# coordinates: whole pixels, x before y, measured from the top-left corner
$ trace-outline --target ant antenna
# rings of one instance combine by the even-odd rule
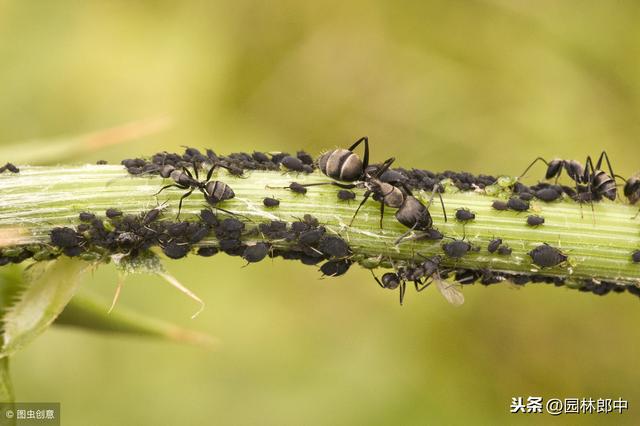
[[[539,161],[542,161],[545,165],[549,166],[549,164],[545,159],[541,157],[537,157],[524,171],[519,177],[518,175],[518,180],[523,177],[525,176],[525,175],[533,165]]]

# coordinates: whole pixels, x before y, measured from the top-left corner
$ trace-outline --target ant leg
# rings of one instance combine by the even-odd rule
[[[414,231],[415,227],[418,224],[414,224],[414,226],[413,226],[400,236],[394,243],[396,246],[400,244],[406,237],[408,235],[413,231]]]
[[[632,219],[636,220],[635,219],[640,215],[640,208],[637,213],[636,212],[636,216],[635,214]]]
[[[373,277],[378,284],[381,288],[385,288],[383,284],[381,282],[375,275],[373,271],[374,270],[370,270],[371,273]]]
[[[367,201],[371,194],[371,191],[367,190],[364,195],[363,199],[356,210],[349,224],[349,226],[352,226],[352,224],[360,209],[366,201]]]
[[[375,178],[379,178],[382,174],[388,170],[395,160],[395,159],[396,158],[392,157],[388,159],[387,159],[380,168],[381,169],[378,169],[373,177]]]
[[[186,189],[186,188],[181,186],[177,184],[171,184],[163,187],[156,193],[153,195],[155,196],[159,195],[162,191],[171,187],[176,187],[182,189]]]
[[[363,169],[364,171],[367,167],[369,163],[369,147],[368,138],[369,137],[365,136],[356,141],[352,146],[348,148],[349,151],[353,151],[360,143],[364,142],[365,146],[364,148],[363,165]]]
[[[603,159],[606,161],[610,174],[611,177],[615,177],[608,155],[606,151],[602,151],[602,152],[598,160],[596,167],[597,169],[601,169],[601,167]]]
[[[381,202],[380,217],[380,229],[384,228],[383,227],[383,221],[385,205],[384,202]]]
[[[416,291],[419,292],[423,291],[424,289],[428,288],[433,281],[434,280],[429,280],[425,283],[420,282],[420,283],[422,286],[423,287],[419,287],[417,283],[416,285]]]
[[[525,175],[529,170],[536,162],[541,161],[548,166],[549,166],[549,164],[545,159],[541,157],[537,157],[524,171],[518,178],[519,179],[525,176]]]
[[[406,288],[406,283],[404,280],[400,285],[399,289],[400,297],[400,304],[402,307],[405,294]]]
[[[185,172],[187,174],[189,178],[193,179],[193,175],[186,167],[182,167],[184,173]]]
[[[217,210],[219,210],[230,215],[234,216],[238,216],[243,218],[249,221],[253,222],[251,219],[246,216],[236,213],[233,212],[217,206],[212,206]]]
[[[212,166],[209,170],[206,176],[206,182],[209,182],[212,176],[214,170],[216,166],[214,165],[212,165]]]
[[[194,189],[192,188],[180,198],[179,205],[178,213],[176,217],[176,219],[178,219],[180,215],[182,204],[184,199],[191,195],[193,193]]]
[[[436,192],[437,192],[440,200],[444,217],[445,221],[445,223],[448,221],[446,211],[441,194],[437,189],[441,188],[440,184],[436,184],[438,185],[434,186],[433,191],[429,200],[427,204],[427,210],[430,208],[431,204]]]

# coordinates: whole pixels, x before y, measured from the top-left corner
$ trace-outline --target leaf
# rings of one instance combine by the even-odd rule
[[[0,353],[0,357],[12,354],[44,332],[69,302],[77,290],[80,280],[80,274],[89,267],[87,262],[64,257],[52,261],[35,263],[32,267],[25,271],[25,289],[19,296],[18,301],[8,308],[2,319],[4,331],[2,349]]]
[[[0,402],[7,403],[14,403],[14,393],[9,371],[9,357],[0,358]]]
[[[145,316],[119,306],[115,311],[108,313],[108,304],[91,293],[76,294],[56,320],[55,325],[62,325],[78,327],[93,331],[108,333],[117,333],[155,337],[213,348],[217,340],[203,333],[183,328],[165,321]]]

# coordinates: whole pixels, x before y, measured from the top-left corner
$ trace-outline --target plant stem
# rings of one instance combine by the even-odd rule
[[[348,242],[356,261],[367,267],[388,266],[393,262],[421,261],[422,257],[443,256],[442,265],[471,269],[484,269],[514,274],[538,274],[568,278],[567,284],[590,279],[630,284],[640,284],[640,264],[631,262],[631,253],[640,247],[640,219],[632,219],[638,208],[618,202],[599,202],[593,204],[593,215],[589,204],[581,205],[570,200],[552,202],[532,201],[530,212],[497,211],[490,205],[497,197],[478,192],[454,192],[455,188],[448,188],[442,196],[449,218],[446,224],[437,197],[430,209],[434,226],[448,238],[464,238],[479,250],[470,252],[460,259],[446,258],[442,250],[443,241],[409,239],[397,246],[393,242],[408,229],[396,221],[393,209],[387,209],[383,223],[383,230],[379,228],[380,203],[370,200],[363,207],[352,226],[348,226],[364,191],[356,188],[357,200],[349,202],[337,200],[335,185],[310,186],[306,195],[296,194],[285,188],[293,181],[304,184],[330,182],[329,178],[317,172],[308,175],[267,171],[248,171],[245,178],[235,177],[219,170],[213,178],[222,180],[232,187],[236,195],[234,199],[223,202],[220,207],[244,216],[256,223],[278,220],[291,222],[311,213],[331,232],[338,234]],[[58,226],[74,226],[78,224],[78,213],[87,211],[102,215],[107,208],[115,207],[127,213],[137,214],[167,202],[164,218],[175,218],[179,198],[185,191],[170,187],[154,198],[161,187],[173,182],[156,176],[142,177],[128,175],[123,166],[105,165],[88,165],[75,167],[20,167],[20,174],[0,174],[0,240],[4,248],[32,244],[48,244],[51,228]],[[542,269],[534,265],[528,252],[544,243],[556,247],[569,257],[568,261],[557,266]],[[196,192],[184,201],[180,219],[191,220],[207,207],[201,194]],[[514,250],[511,255],[490,254],[487,250],[488,241],[498,237]],[[468,208],[476,214],[476,219],[464,225],[453,219],[456,208]],[[530,213],[545,217],[545,224],[536,228],[526,225],[526,218]],[[278,208],[267,208],[261,203],[265,196],[272,196],[281,200]],[[216,245],[216,238],[212,234],[198,245]],[[430,192],[414,194],[425,203],[431,198]],[[284,241],[272,241],[274,247],[285,249],[290,245]],[[245,235],[247,241],[262,240],[260,233]]]

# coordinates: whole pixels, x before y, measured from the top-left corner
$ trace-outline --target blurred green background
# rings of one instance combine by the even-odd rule
[[[179,149],[182,144],[213,148],[216,152],[305,149],[313,153],[348,144],[365,133],[371,140],[374,160],[395,156],[401,166],[517,174],[536,156],[584,159],[606,148],[618,173],[628,175],[639,169],[640,147],[640,3],[633,1],[443,1],[421,2],[343,1],[321,2],[277,1],[67,1],[33,2],[0,0],[0,140],[7,143],[87,133],[132,121],[169,117],[172,124],[164,131],[92,153],[69,152],[60,162],[94,162]],[[19,401],[61,401],[64,425],[158,424],[511,424],[516,423],[637,424],[640,417],[639,300],[626,294],[600,297],[539,285],[517,290],[507,285],[465,288],[466,304],[454,309],[433,288],[418,295],[409,291],[404,308],[397,305],[397,294],[379,289],[367,271],[354,268],[341,278],[322,280],[313,268],[279,260],[243,267],[241,259],[218,256],[205,260],[192,255],[187,261],[167,261],[167,269],[207,301],[206,311],[192,322],[193,302],[157,279],[140,275],[127,280],[120,304],[209,333],[225,342],[218,352],[152,340],[100,336],[64,328],[53,328],[13,360],[13,376]],[[551,418],[546,415],[509,415],[512,396],[628,398],[629,413]],[[104,266],[84,285],[110,299],[117,281],[114,268]]]

